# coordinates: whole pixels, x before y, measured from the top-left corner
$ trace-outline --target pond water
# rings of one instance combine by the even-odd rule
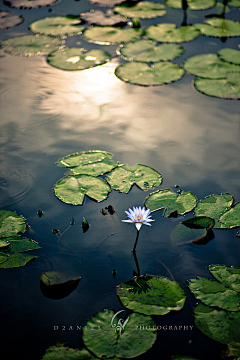
[[[0,161],[0,208],[17,212],[25,217],[31,228],[27,230],[27,236],[39,242],[41,249],[34,252],[39,258],[24,267],[6,270],[1,269],[1,354],[4,359],[16,358],[27,360],[40,360],[48,347],[58,342],[74,348],[82,347],[82,333],[76,327],[85,325],[88,319],[104,309],[113,309],[117,311],[124,309],[116,294],[116,285],[131,279],[136,266],[131,250],[135,239],[135,227],[120,221],[125,218],[124,210],[134,206],[142,206],[148,193],[134,186],[127,195],[113,190],[104,202],[98,203],[86,198],[82,207],[62,203],[53,195],[53,186],[65,174],[65,169],[54,165],[58,159],[68,154],[95,149],[105,150],[114,154],[114,160],[131,165],[138,163],[151,166],[162,174],[163,182],[159,189],[170,188],[174,190],[176,184],[185,191],[192,191],[199,200],[208,195],[229,192],[237,203],[240,199],[240,183],[239,102],[208,97],[196,91],[193,86],[193,77],[186,74],[182,80],[172,84],[153,87],[141,87],[122,82],[114,74],[115,67],[124,61],[115,55],[116,46],[94,45],[86,42],[79,36],[71,36],[66,42],[68,46],[78,45],[87,49],[102,48],[115,56],[108,64],[79,72],[67,72],[48,66],[45,57],[28,58],[12,56],[0,51],[1,84]],[[239,267],[239,238],[235,237],[237,230],[214,230],[215,238],[204,246],[192,244],[173,247],[170,238],[171,232],[183,218],[170,219],[163,218],[161,210],[151,214],[155,221],[152,227],[142,227],[140,234],[137,253],[141,274],[153,274],[170,277],[162,262],[169,268],[174,277],[186,291],[187,299],[184,309],[178,313],[153,318],[158,325],[193,325],[193,329],[184,331],[163,330],[158,332],[157,341],[148,353],[141,355],[138,359],[170,359],[172,355],[189,355],[202,359],[220,359],[222,346],[202,334],[194,325],[193,312],[196,300],[187,287],[187,280],[200,276],[210,277],[207,266],[211,264],[222,264]],[[28,27],[31,22],[52,15],[78,14],[84,11],[101,8],[84,1],[63,0],[50,8],[45,8],[26,10],[11,9],[12,14],[21,14],[26,19],[22,25],[1,32],[1,40],[30,33]],[[66,298],[54,300],[44,297],[41,291],[39,277],[41,273],[50,270],[63,270],[74,276],[82,277],[77,289]],[[191,55],[218,51],[225,47],[237,48],[240,39],[228,39],[224,44],[220,39],[201,37],[183,45],[186,53],[174,62],[180,64]],[[174,22],[179,26],[182,21],[182,10],[169,9],[163,22]],[[198,12],[188,11],[188,23],[204,21],[204,15],[211,13],[211,9]],[[74,217],[75,222],[59,241],[52,231],[55,227],[63,232]],[[101,209],[111,204],[116,211],[114,215],[102,216]],[[89,221],[90,229],[83,234],[81,226],[83,216]],[[232,9],[227,18],[237,20],[240,11]],[[156,19],[141,21],[143,26],[157,23]],[[41,219],[37,214],[39,207],[45,213]],[[1,3],[1,10],[9,11],[8,7]],[[115,278],[112,274],[113,269],[118,270]],[[193,217],[191,212],[185,218]]]

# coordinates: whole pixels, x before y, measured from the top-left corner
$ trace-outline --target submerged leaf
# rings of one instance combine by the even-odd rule
[[[188,5],[189,9],[194,10],[203,10],[208,9],[214,6],[215,6],[216,2],[215,0],[187,0]],[[182,0],[165,0],[165,4],[170,7],[180,9],[182,8]]]
[[[56,345],[50,346],[46,351],[45,355],[43,356],[42,360],[96,360],[96,358],[92,355],[85,349],[80,350],[67,347],[66,347],[62,344],[58,344]]]
[[[0,213],[0,237],[4,238],[17,235],[18,232],[25,232],[26,228],[25,220],[22,216],[18,216],[16,213],[9,211],[5,210],[1,210]]]
[[[37,256],[33,256],[26,254],[19,253],[15,253],[15,254],[10,255],[7,260],[3,263],[0,264],[0,268],[5,268],[3,269],[12,268],[23,266],[27,264],[29,262],[37,258]]]
[[[114,12],[118,13],[123,16],[126,16],[132,18],[153,18],[163,16],[166,14],[165,6],[162,4],[146,1],[142,1],[134,3],[130,3],[127,1],[123,2],[114,8]]]
[[[12,15],[11,13],[4,11],[0,11],[0,30],[7,29],[13,27],[14,27],[23,23],[24,22],[24,18],[21,16],[16,15]]]
[[[29,28],[33,32],[47,35],[58,36],[67,36],[81,33],[85,27],[86,26],[80,25],[81,21],[79,17],[70,15],[66,15],[68,16],[47,17],[43,19],[38,20],[30,24]]]
[[[44,296],[53,299],[60,299],[66,297],[76,289],[81,278],[82,277],[79,277],[74,279],[70,279],[64,274],[60,272],[56,271],[49,271],[40,275],[41,286],[41,290]]]
[[[200,31],[204,35],[214,37],[233,37],[240,36],[240,22],[224,19],[215,18],[213,19],[205,20],[204,23],[198,23],[194,24],[194,27]]]
[[[119,43],[132,41],[137,39],[141,37],[142,33],[142,29],[136,29],[132,28],[122,29],[121,28],[108,26],[104,27],[96,26],[92,26],[84,31],[82,36],[88,41],[93,43],[102,44],[117,44]]]
[[[162,24],[153,25],[146,28],[144,33],[148,38],[159,42],[176,43],[187,42],[193,40],[199,36],[200,35],[200,31],[194,27],[192,26],[184,26],[177,28],[176,29],[176,24],[170,23],[160,23]]]
[[[71,154],[66,156],[62,158],[56,163],[58,166],[75,167],[81,165],[85,165],[95,163],[99,161],[108,160],[110,160],[113,156],[113,154],[103,151],[97,150],[94,150],[90,151]]]

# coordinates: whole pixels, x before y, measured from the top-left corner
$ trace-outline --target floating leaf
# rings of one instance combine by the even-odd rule
[[[3,269],[12,268],[23,266],[27,264],[29,262],[37,258],[37,256],[33,256],[26,254],[19,253],[15,253],[8,257],[7,261],[4,261],[6,262],[0,264],[0,268],[5,268]]]
[[[204,35],[214,37],[233,37],[240,36],[240,23],[236,21],[224,19],[214,18],[215,19],[205,20],[203,25],[203,23],[198,23],[194,24],[194,27],[200,31]]]
[[[102,65],[111,59],[111,55],[103,50],[97,49],[93,49],[86,52],[79,48],[71,47],[73,48],[66,48],[55,51],[50,54],[47,59],[48,63],[53,66],[65,70],[82,70],[94,67],[98,65]]]
[[[11,245],[8,241],[6,237],[4,240],[0,239],[0,250],[1,252],[6,250],[10,250]]]
[[[222,266],[220,265],[209,265],[209,270],[213,276],[225,286],[230,288],[240,293],[240,270],[239,268]]]
[[[170,189],[163,189],[150,194],[145,200],[145,206],[153,212],[161,209],[165,208],[163,217],[171,216],[171,214],[176,213],[180,215],[184,215],[186,213],[191,211],[197,204],[197,200],[194,194],[190,192],[181,192],[181,194],[177,194]]]
[[[240,50],[237,50],[229,48],[224,48],[220,50],[219,49],[218,53],[217,53],[220,59],[227,62],[240,65]]]
[[[209,53],[211,54],[203,54],[194,56],[189,58],[184,62],[183,66],[185,70],[189,73],[200,77],[213,78],[215,79],[220,78],[226,78],[227,72],[240,72],[240,66],[238,65],[231,64],[227,62],[220,60],[217,54]]]
[[[227,357],[232,359],[233,356],[235,360],[239,360],[240,358],[240,342],[229,342],[231,343],[227,344],[228,348],[228,350],[226,354],[225,354]]]
[[[227,211],[221,216],[219,220],[221,224],[220,228],[232,228],[240,226],[240,202],[238,202],[229,210]]]
[[[165,6],[162,4],[156,3],[154,2],[142,1],[135,3],[132,4],[127,1],[123,2],[114,8],[114,12],[118,13],[123,16],[126,16],[132,18],[153,18],[163,16],[166,14]]]
[[[18,232],[25,232],[26,229],[25,220],[22,216],[18,216],[16,213],[9,211],[5,210],[1,210],[0,213],[0,238],[4,238],[17,235]]]
[[[239,341],[240,335],[240,312],[229,312],[222,310],[218,310],[212,307],[207,306],[202,304],[198,304],[194,310],[195,322],[196,326],[207,336],[221,343],[226,344],[235,341],[235,342]]]
[[[61,41],[57,38],[45,35],[25,35],[17,37],[10,38],[1,42],[1,46],[4,50],[4,51],[12,55],[25,56],[29,56],[27,57],[33,56],[46,55],[55,50],[61,45]]]
[[[206,95],[220,98],[225,99],[240,99],[240,73],[229,73],[226,75],[226,79],[210,79],[196,78],[194,81],[194,86],[196,90]]]
[[[72,176],[67,176],[58,181],[54,188],[55,195],[62,201],[69,204],[76,205],[82,205],[84,200],[85,194],[94,200],[100,202],[107,198],[108,195],[111,190],[109,185],[103,180],[89,175],[74,175]]]
[[[215,6],[216,2],[215,0],[187,0],[188,6],[189,9],[194,10],[203,10],[208,9],[214,6]],[[181,9],[182,7],[182,0],[165,0],[165,4],[170,7],[173,8]]]
[[[21,16],[16,15],[12,15],[11,13],[4,11],[0,11],[0,30],[7,29],[13,27],[14,27],[23,23],[24,22],[24,18]]]
[[[60,272],[56,271],[49,271],[40,275],[41,286],[41,290],[44,296],[53,299],[60,299],[66,297],[76,289],[81,278],[82,277],[79,277],[74,279],[70,279],[64,274]]]
[[[60,1],[61,0],[4,0],[3,2],[11,7],[22,8],[38,8],[44,6],[48,6],[53,5]]]
[[[240,7],[240,0],[230,0],[228,4],[229,5],[233,7]]]
[[[58,166],[75,167],[80,165],[84,165],[98,162],[105,160],[110,160],[113,156],[113,154],[103,151],[98,150],[94,150],[90,151],[71,154],[66,156],[62,158],[56,163]]]
[[[178,57],[183,54],[184,50],[181,46],[174,44],[163,44],[158,46],[156,42],[145,40],[140,40],[135,42],[129,43],[125,45],[120,45],[117,51],[124,58],[128,60],[134,61],[147,62],[157,62],[161,60],[165,61],[168,60],[172,60]]]
[[[133,281],[123,283],[117,287],[117,293],[123,305],[128,308],[136,312],[148,315],[164,315],[172,311],[178,311],[182,309],[185,303],[186,297],[184,291],[178,283],[157,275],[153,276],[147,275],[149,279],[146,282],[149,288],[145,291],[139,292],[133,292],[135,285]]]
[[[170,62],[159,62],[149,65],[145,63],[139,62],[129,62],[131,63],[126,63],[117,67],[115,71],[115,75],[122,80],[129,83],[137,85],[146,86],[154,86],[166,84],[179,80],[183,77],[185,73],[184,69],[177,65]]]
[[[68,15],[66,16],[48,17],[38,20],[30,24],[29,28],[33,32],[47,35],[58,36],[67,36],[71,35],[80,34],[86,26],[80,25],[81,21],[79,17]]]
[[[90,24],[94,25],[103,26],[126,25],[129,20],[130,22],[130,19],[128,19],[119,15],[114,14],[112,10],[108,10],[105,14],[103,11],[97,10],[90,10],[89,12],[81,13],[80,18],[89,23]]]
[[[141,37],[142,33],[142,29],[136,29],[132,28],[122,29],[121,28],[106,26],[108,27],[92,26],[84,31],[82,36],[88,41],[93,43],[102,44],[115,44],[123,42],[127,42],[135,40]]]
[[[145,30],[145,34],[148,38],[159,42],[176,43],[187,42],[193,40],[199,36],[200,35],[200,31],[194,27],[192,26],[184,26],[177,28],[176,29],[176,24],[170,23],[163,23],[161,24],[153,25],[146,28]]]
[[[94,176],[99,176],[111,171],[113,169],[118,165],[118,163],[114,161],[106,159],[105,159],[102,161],[95,162],[93,163],[80,165],[72,168],[68,171],[75,175],[82,174],[86,174]]]
[[[0,264],[1,264],[7,261],[8,259],[8,254],[1,252],[0,253]],[[1,250],[3,250],[2,247]]]
[[[230,194],[226,193],[225,194],[217,195],[211,195],[206,197],[205,199],[199,200],[196,207],[194,211],[196,216],[206,216],[214,219],[215,221],[215,228],[220,228],[221,224],[219,223],[219,219],[226,211],[230,209],[233,203],[233,198]]]
[[[24,252],[26,251],[39,249],[41,248],[37,242],[30,239],[27,239],[21,236],[16,236],[14,237],[10,237],[5,239],[10,243],[11,247],[11,252]]]
[[[85,349],[77,350],[79,349],[74,349],[66,347],[62,344],[56,344],[58,345],[51,346],[47,349],[45,354],[42,359],[43,360],[95,360],[96,358],[92,355]]]
[[[101,6],[104,7],[111,7],[115,6],[115,5],[120,3],[124,1],[122,0],[87,0],[91,3],[95,5]]]
[[[137,164],[132,166],[126,165],[121,165],[114,169],[108,174],[107,179],[108,183],[110,184],[112,188],[121,192],[128,193],[132,186],[135,184],[142,190],[148,190],[160,185],[162,181],[162,177],[160,173],[148,166],[144,165]]]
[[[111,357],[129,358],[136,357],[144,353],[152,347],[157,337],[155,324],[150,317],[134,313],[127,315],[126,323],[120,334],[111,327],[111,324],[116,327],[117,318],[115,312],[108,310],[102,312],[91,318],[83,329],[83,340],[86,347],[99,358],[107,358]],[[139,329],[142,324],[149,330],[144,331]],[[95,331],[92,330],[94,327]]]

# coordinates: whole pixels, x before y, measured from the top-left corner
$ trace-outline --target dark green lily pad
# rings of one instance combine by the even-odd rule
[[[240,22],[235,21],[226,19],[215,18],[213,19],[205,20],[204,23],[198,23],[194,24],[194,27],[200,31],[204,35],[214,37],[235,37],[240,36]]]
[[[135,184],[142,190],[148,190],[160,185],[162,181],[162,177],[160,173],[148,166],[139,164],[131,166],[127,165],[121,165],[114,169],[108,174],[107,179],[108,183],[110,184],[112,188],[121,192],[128,193],[132,186]]]
[[[11,252],[24,252],[26,251],[39,249],[41,248],[37,242],[33,240],[24,238],[25,237],[18,236],[14,236],[16,237],[10,237],[5,239],[10,243],[11,247]]]
[[[184,69],[176,64],[169,62],[158,62],[151,65],[141,62],[129,62],[131,63],[126,63],[117,67],[115,71],[115,75],[123,81],[136,85],[145,86],[156,86],[171,83],[179,80],[183,77],[185,73]]]
[[[4,11],[0,11],[0,30],[8,29],[9,28],[14,27],[23,23],[24,22],[24,18],[21,16],[16,15],[12,15],[11,13]]]
[[[125,320],[124,329],[123,328],[120,335],[118,331],[114,331],[119,324],[117,316],[113,311],[106,310],[91,318],[83,329],[83,342],[88,349],[99,358],[112,358],[116,356],[118,358],[131,358],[136,357],[144,353],[151,348],[155,341],[157,336],[155,323],[153,321],[150,316],[145,316],[135,313],[128,314]],[[142,324],[149,329],[145,331],[138,329]],[[92,330],[94,327],[95,331]]]
[[[234,100],[240,99],[240,73],[228,73],[225,79],[210,79],[196,78],[194,81],[194,86],[196,90],[206,95],[219,98],[226,99],[236,99]]]
[[[150,62],[156,62],[160,61],[172,60],[178,57],[184,53],[184,49],[180,46],[176,44],[163,44],[158,46],[156,42],[145,40],[141,40],[123,45],[120,45],[117,51],[123,58],[131,61]]]
[[[189,9],[194,10],[203,10],[208,9],[214,6],[215,6],[216,2],[215,0],[187,0],[188,6]],[[165,0],[165,4],[170,7],[173,8],[181,9],[182,7],[182,0]]]
[[[140,38],[142,34],[142,30],[141,29],[137,29],[131,28],[123,29],[116,27],[109,27],[111,26],[104,27],[96,26],[92,26],[84,31],[82,36],[88,41],[93,43],[102,44],[117,44],[119,43],[132,41]]]
[[[222,310],[218,310],[212,307],[207,306],[203,304],[198,304],[194,310],[195,322],[196,326],[207,336],[223,344],[227,344],[233,341],[238,343],[240,336],[240,312],[229,312]]]
[[[53,5],[60,1],[61,0],[4,0],[4,2],[5,4],[11,6],[9,7],[24,8],[38,8],[40,7]]]
[[[196,216],[206,216],[214,219],[215,223],[214,227],[216,228],[220,228],[222,226],[219,222],[220,217],[228,210],[230,209],[233,204],[233,198],[230,194],[226,193],[225,194],[217,195],[211,195],[199,201],[194,211]]]
[[[181,287],[177,282],[156,275],[154,276],[146,275],[150,278],[145,282],[147,282],[148,288],[146,292],[143,291],[139,293],[133,291],[135,285],[132,280],[125,283],[123,283],[117,287],[117,293],[123,305],[128,308],[136,312],[148,315],[164,315],[172,311],[178,311],[182,309],[185,303],[186,298],[184,290]]]
[[[89,51],[83,51],[82,49],[73,47],[74,48],[66,48],[58,50],[53,52],[49,55],[47,60],[50,65],[64,70],[82,70],[94,67],[105,63],[111,59],[111,55],[103,50],[97,49],[93,49]]]
[[[84,174],[92,175],[93,176],[97,176],[102,175],[109,172],[117,166],[118,166],[118,162],[116,162],[112,160],[104,159],[103,161],[99,161],[94,163],[81,165],[75,167],[70,169],[69,172],[75,175]]]
[[[1,252],[6,250],[10,250],[11,244],[9,243],[7,239],[9,238],[4,238],[4,240],[0,239],[0,250]]]
[[[229,210],[224,213],[220,218],[219,220],[221,224],[220,228],[234,228],[240,226],[240,202],[238,202]]]
[[[229,1],[228,5],[234,7],[240,7],[240,0],[233,0]]]
[[[89,175],[74,175],[70,176],[67,176],[58,181],[58,182],[54,187],[54,191],[56,196],[62,201],[69,204],[76,205],[82,205],[85,195],[98,202],[100,202],[106,199],[108,195],[111,190],[110,186],[103,180]]]
[[[129,20],[130,22],[130,19],[128,19],[119,15],[114,14],[112,10],[109,9],[106,13],[100,10],[90,10],[89,12],[81,13],[80,18],[88,23],[88,24],[100,26],[111,26],[122,25],[120,26],[126,25]]]
[[[80,350],[66,347],[62,344],[58,344],[56,345],[50,346],[46,351],[45,355],[43,356],[42,360],[93,360],[97,359],[97,358],[90,354],[86,349],[82,349]]]
[[[18,232],[25,232],[26,228],[25,220],[22,216],[18,216],[16,213],[9,211],[5,210],[1,210],[0,213],[0,238],[4,238],[17,235]]]
[[[228,357],[226,358],[231,358],[232,360],[233,356],[235,360],[239,360],[240,358],[240,342],[232,342],[228,344],[227,343],[228,348],[227,352],[224,354]]]
[[[80,153],[76,153],[68,155],[58,160],[57,165],[57,166],[74,167],[81,165],[84,165],[99,162],[97,161],[110,160],[113,156],[114,155],[105,151],[97,150],[92,150],[86,152],[84,151]]]
[[[37,256],[33,256],[31,255],[19,253],[15,253],[15,254],[10,255],[6,261],[0,264],[0,268],[5,268],[3,269],[12,268],[23,266],[30,262],[31,261],[37,258]]]
[[[56,36],[66,36],[78,34],[82,33],[82,32],[85,27],[86,26],[81,25],[82,20],[78,17],[70,15],[66,15],[68,16],[47,17],[43,19],[38,20],[30,24],[29,28],[33,32],[47,35]]]
[[[147,38],[160,42],[174,43],[178,43],[187,42],[195,39],[200,35],[200,31],[194,27],[192,26],[184,26],[177,28],[176,29],[176,24],[170,23],[160,23],[162,24],[153,25],[146,28],[144,34],[145,34]]]
[[[184,62],[183,66],[186,71],[192,75],[195,75],[201,77],[217,79],[220,78],[225,78],[228,72],[240,72],[240,65],[231,64],[227,62],[220,60],[217,54],[211,53],[209,54],[203,54],[194,56],[189,58]]]
[[[122,0],[87,0],[91,3],[95,5],[101,6],[104,7],[112,7],[124,1]]]
[[[123,16],[129,17],[132,18],[153,18],[163,16],[166,14],[165,6],[162,4],[156,3],[154,2],[142,1],[135,3],[132,4],[127,1],[123,2],[114,8],[114,12],[115,12]]]
[[[240,270],[239,268],[222,266],[220,265],[209,265],[209,270],[213,276],[225,286],[230,288],[240,293]]]
[[[5,252],[0,252],[0,264],[1,264],[7,261],[8,259],[8,254],[4,253]]]
[[[190,192],[183,192],[180,194],[175,193],[170,189],[163,189],[150,194],[145,200],[145,206],[153,212],[161,209],[165,208],[163,216],[168,217],[166,216],[179,215],[183,215],[186,213],[191,211],[197,204],[197,200],[194,194]]]
[[[224,48],[220,50],[219,49],[218,53],[217,53],[220,59],[227,62],[240,65],[240,50],[237,50],[229,48]]]
[[[40,282],[41,290],[44,296],[53,299],[60,299],[66,297],[76,289],[81,278],[81,277],[76,278],[74,279],[70,279],[63,273],[56,271],[49,271],[40,275]]]
[[[57,38],[45,35],[36,35],[26,35],[12,38],[5,40],[1,43],[1,47],[8,53],[12,55],[23,56],[29,56],[27,57],[33,56],[46,55],[55,50],[63,43]]]

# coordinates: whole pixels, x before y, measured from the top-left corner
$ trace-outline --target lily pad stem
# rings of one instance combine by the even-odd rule
[[[132,250],[134,253],[136,251],[137,241],[138,243],[139,231],[141,230],[137,230],[137,233],[135,241],[134,246]]]

